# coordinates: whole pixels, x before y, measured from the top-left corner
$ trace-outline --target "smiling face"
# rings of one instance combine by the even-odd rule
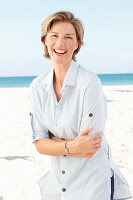
[[[71,23],[67,22],[56,22],[52,27],[48,33],[45,38],[45,43],[48,49],[48,52],[53,63],[53,64],[60,65],[64,64],[62,65],[70,64],[71,60],[72,60],[72,56],[74,52],[78,47],[78,45],[75,28],[74,27]]]

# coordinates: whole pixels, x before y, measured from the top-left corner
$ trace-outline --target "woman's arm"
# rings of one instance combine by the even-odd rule
[[[65,140],[54,137],[53,136],[51,133],[49,134],[49,138],[50,139],[42,139],[35,141],[35,145],[37,150],[39,153],[53,156],[57,156],[68,155],[72,157],[87,157],[92,158],[92,157],[96,152],[100,150],[101,146],[102,139],[101,136],[104,133],[97,133],[91,136],[85,136],[91,131],[92,127],[89,127],[89,128],[83,131],[73,140]],[[70,154],[67,154],[65,150],[65,145],[66,141],[68,142],[67,144]],[[53,140],[51,139],[50,138],[51,137],[53,137]]]
[[[35,143],[36,148],[39,153],[52,156],[63,156],[68,155],[72,157],[90,157],[90,158],[92,157],[90,153],[86,154],[88,153],[80,153],[76,154],[70,153],[72,154],[67,154],[65,150],[65,145],[66,141],[64,140],[59,142],[58,140],[58,142],[54,140],[50,139],[40,139],[42,140],[37,140]],[[71,142],[70,140],[69,142]]]
[[[51,132],[49,132],[49,136],[51,140],[58,142],[65,142],[63,141],[68,142],[73,140],[69,140],[61,139],[59,138],[54,136]],[[91,156],[89,153],[89,155],[86,153],[81,153],[77,154],[69,154],[70,157],[90,157]]]
[[[94,153],[90,154],[92,153],[80,153],[78,154],[69,154],[70,157],[85,157],[89,158],[93,157]],[[50,135],[50,139],[55,141],[58,142],[65,142],[63,141],[68,142],[73,140],[68,140],[62,139],[55,137],[51,132]]]

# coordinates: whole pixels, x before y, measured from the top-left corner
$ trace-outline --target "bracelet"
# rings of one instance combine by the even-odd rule
[[[65,152],[66,150],[67,154],[71,154],[69,152],[69,149],[67,147],[67,141],[65,144]]]

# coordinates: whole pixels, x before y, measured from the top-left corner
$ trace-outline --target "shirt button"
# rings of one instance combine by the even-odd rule
[[[30,111],[29,115],[32,116],[32,113]]]
[[[64,171],[63,169],[62,174],[65,174],[65,170]]]
[[[89,116],[92,117],[94,115],[91,113],[89,113]]]
[[[62,191],[65,192],[67,190],[64,188],[62,188]]]

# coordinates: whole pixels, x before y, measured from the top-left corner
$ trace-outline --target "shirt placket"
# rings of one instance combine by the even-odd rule
[[[62,107],[61,103],[60,105],[61,101],[57,106],[56,104],[55,111],[55,127],[57,132],[60,126],[60,119]]]
[[[64,156],[60,156],[60,174],[61,188],[60,186],[61,192],[61,200],[67,200],[67,189],[66,180],[67,172],[65,163],[66,161],[66,157]],[[61,131],[60,120],[62,109],[64,98],[65,92],[63,89],[62,93],[62,97],[60,101],[58,103],[56,97],[57,96],[53,96],[55,97],[55,121],[54,125],[55,123],[55,128],[56,132],[60,133],[58,132]],[[64,147],[65,149],[65,146]]]
[[[61,200],[67,200],[68,199],[67,196],[68,190],[67,183],[67,179],[68,173],[67,175],[68,172],[66,168],[66,164],[65,164],[67,157],[65,156],[61,156],[60,159],[60,167],[61,181]]]

